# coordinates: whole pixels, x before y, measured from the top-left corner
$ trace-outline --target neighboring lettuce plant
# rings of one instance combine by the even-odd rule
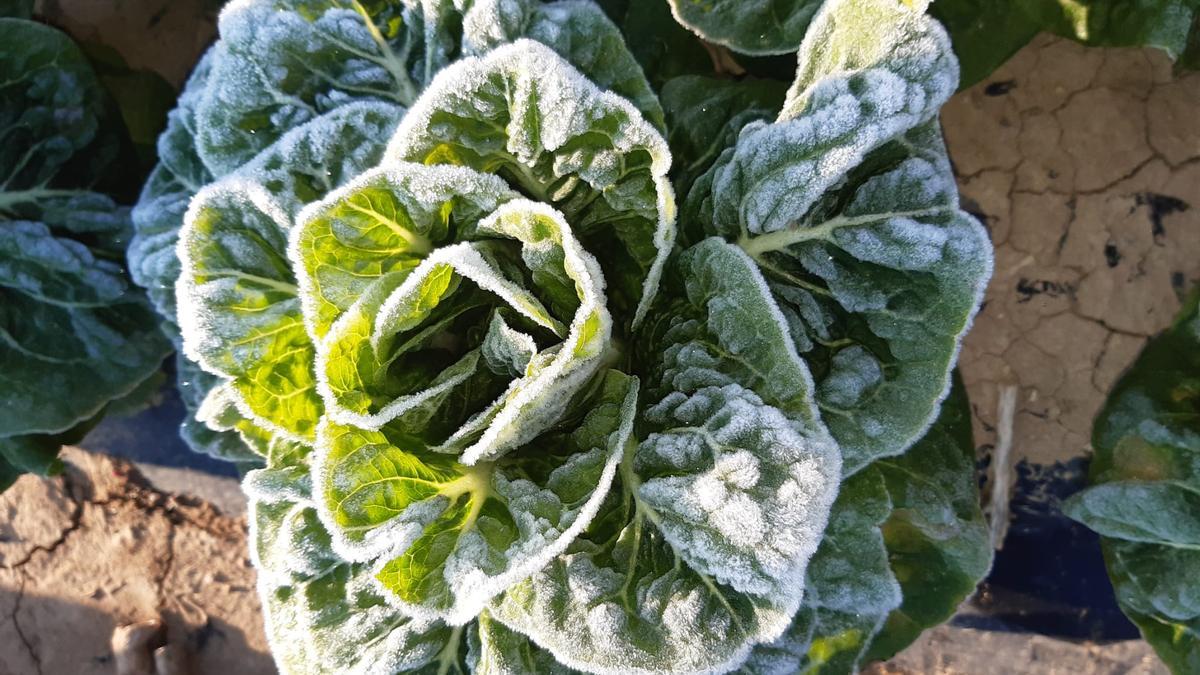
[[[1128,372],[1117,382],[1094,426],[1090,486],[1064,504],[1063,512],[1100,533],[1105,559],[1118,603],[1174,674],[1200,673],[1200,497],[1200,355],[1200,292],[1194,295],[1171,327],[1148,343]]]
[[[867,659],[888,656],[946,617],[983,576],[991,560],[974,485],[968,406],[960,387],[946,400],[956,354],[992,267],[986,232],[960,208],[936,117],[958,78],[947,36],[923,11],[893,0],[833,0],[814,19],[792,87],[698,80],[663,91],[667,114],[616,26],[591,2],[250,0],[232,3],[220,17],[221,39],[198,68],[159,146],[164,161],[142,195],[130,263],[178,331],[186,360],[204,371],[192,384],[197,446],[264,467],[247,473],[252,545],[272,651],[287,673],[536,673],[853,672]],[[678,219],[675,186],[686,192]]]
[[[60,445],[78,441],[116,401],[158,380],[153,378],[171,347],[157,329],[158,320],[140,290],[130,284],[123,264],[125,248],[131,233],[128,210],[109,197],[126,179],[136,180],[136,162],[122,155],[123,128],[85,56],[66,35],[50,27],[19,18],[0,18],[0,166],[0,490],[8,486],[23,472],[47,475],[62,470],[57,455]],[[27,3],[15,3],[15,10],[28,17]]]
[[[1138,2],[1119,0],[939,0],[931,4],[929,11],[946,25],[962,65],[961,85],[966,87],[985,78],[1040,32],[1049,32],[1090,45],[1115,47],[1144,46],[1160,48],[1185,68],[1200,68],[1200,4],[1194,0],[1153,0]],[[827,0],[668,0],[678,21],[706,40],[748,55],[774,55],[794,52],[806,35],[814,17]]]

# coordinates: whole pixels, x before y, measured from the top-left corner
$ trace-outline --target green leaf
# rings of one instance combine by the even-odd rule
[[[353,178],[377,161],[382,151],[381,137],[390,133],[402,111],[385,103],[350,104],[293,130],[236,173],[205,189],[193,200],[182,235],[180,251],[188,260],[178,284],[178,297],[186,303],[179,316],[186,353],[209,371],[234,380],[244,414],[267,426],[301,438],[311,438],[322,409],[313,369],[314,347],[303,323],[295,277],[286,256],[288,234],[301,207]]]
[[[97,414],[112,400],[131,392],[157,369],[170,347],[159,331],[152,311],[119,275],[119,268],[105,260],[98,260],[77,240],[55,236],[45,224],[20,221],[0,222],[0,250],[9,249],[0,259],[0,386],[5,392],[5,405],[0,408],[0,437],[27,434],[53,434],[67,429]]]
[[[463,462],[471,465],[529,441],[555,421],[572,395],[594,373],[605,351],[612,321],[604,305],[603,279],[593,258],[584,251],[561,216],[546,206],[519,199],[500,180],[464,168],[396,163],[370,172],[308,211],[293,240],[292,254],[301,275],[311,333],[320,337],[316,356],[322,394],[335,421],[375,429],[402,416],[410,418],[442,405],[446,397],[489,387],[485,382],[496,381],[476,352],[495,346],[486,339],[501,328],[473,337],[465,327],[487,309],[509,312],[542,339],[554,338],[553,348],[539,348],[531,335],[519,333],[528,350],[523,367],[488,413],[477,418],[478,437],[462,436]],[[460,344],[439,346],[429,341],[456,324]],[[459,364],[421,379],[420,375],[439,359]],[[455,244],[447,240],[452,233],[479,241]],[[532,281],[531,290],[525,289],[524,274]],[[509,375],[503,367],[493,375]]]
[[[214,179],[213,174],[198,156],[195,144],[195,109],[207,85],[212,63],[211,48],[197,64],[178,99],[177,107],[168,114],[166,130],[159,136],[157,143],[158,164],[148,177],[138,201],[131,213],[134,231],[127,253],[129,271],[134,282],[145,289],[156,310],[171,323],[176,322],[177,314],[174,284],[180,273],[176,247],[188,204],[195,193]]]
[[[1094,451],[1089,477],[1092,486],[1063,503],[1063,512],[1100,533],[1107,566],[1119,604],[1174,673],[1191,673],[1200,665],[1200,597],[1194,581],[1200,573],[1200,452],[1200,294],[1194,294],[1172,326],[1147,344],[1128,372],[1116,383],[1094,425],[1092,444]]]
[[[733,50],[753,55],[783,54],[796,51],[815,15],[822,6],[824,0],[669,0],[672,11],[678,21],[707,41],[729,47]]]
[[[120,128],[109,118],[105,95],[84,55],[62,32],[27,20],[4,18],[0,24],[5,39],[0,49],[0,128],[5,129],[0,158],[0,383],[5,402],[0,408],[0,454],[4,454],[0,482],[10,484],[19,470],[46,475],[62,469],[56,453],[62,444],[77,441],[98,420],[109,403],[130,394],[155,373],[170,348],[144,298],[131,287],[120,263],[129,227],[128,212],[99,190],[118,186],[114,176],[122,140]]]
[[[874,468],[883,476],[892,505],[892,512],[881,528],[892,572],[899,582],[903,597],[902,605],[893,611],[871,644],[866,661],[890,658],[916,640],[922,631],[948,620],[988,573],[993,555],[988,527],[981,511],[976,466],[975,446],[971,428],[971,406],[960,378],[956,376],[937,420],[923,438],[901,457],[876,461]]]
[[[563,0],[547,4],[532,0],[483,0],[474,4],[464,17],[464,35],[465,51],[474,54],[483,54],[501,45],[525,37],[546,45],[584,74],[596,86],[624,97],[634,104],[646,118],[660,128],[663,124],[663,110],[619,29],[592,0]]]
[[[294,128],[355,99],[407,105],[414,101],[427,78],[439,67],[432,61],[441,51],[426,42],[425,15],[420,5],[449,5],[445,3],[313,0],[250,0],[231,4],[222,11],[219,24],[221,38],[214,49],[211,80],[196,108],[196,139],[200,157],[218,175],[232,172]]]
[[[771,644],[757,646],[739,673],[758,675],[803,672],[853,675],[865,661],[888,658],[915,640],[922,631],[946,620],[988,571],[991,559],[990,541],[980,508],[974,472],[974,449],[970,429],[970,406],[958,380],[935,425],[904,456],[879,460],[843,483],[823,540],[808,569],[803,606],[785,635]]]
[[[393,604],[412,616],[443,619],[453,624],[464,624],[479,612],[492,596],[542,567],[565,548],[588,525],[607,494],[623,451],[630,439],[637,396],[637,380],[610,370],[592,393],[575,402],[573,423],[549,432],[495,461],[465,467],[451,456],[430,451],[420,440],[390,426],[375,432],[325,421],[319,433],[314,487],[321,516],[332,535],[334,548],[346,559],[368,563]]]
[[[41,201],[110,185],[114,178],[110,165],[118,158],[121,140],[120,128],[109,117],[105,94],[83,53],[64,33],[44,25],[19,19],[0,18],[0,29],[6,38],[0,48],[0,78],[7,83],[0,95],[0,113],[6,133],[4,146],[0,152],[0,176],[4,176],[0,196],[0,212],[19,219],[37,220]]]
[[[991,269],[991,247],[983,228],[959,208],[956,185],[936,121],[937,109],[953,91],[957,71],[944,32],[926,16],[888,0],[840,0],[827,3],[814,22],[802,49],[797,78],[776,123],[754,122],[743,129],[736,142],[692,188],[684,208],[685,238],[694,241],[714,233],[738,244],[759,265],[790,328],[792,342],[817,379],[816,395],[824,419],[842,449],[848,475],[879,457],[900,454],[926,430],[947,390],[950,370]],[[860,40],[868,26],[877,40]]]
[[[473,675],[518,675],[535,672],[540,675],[574,675],[580,672],[559,664],[549,652],[538,647],[525,636],[510,629],[494,619],[485,611],[480,614],[476,621],[478,629],[468,632],[468,661]]]
[[[35,2],[32,0],[0,0],[0,17],[8,17],[20,19],[28,19],[32,17]]]
[[[379,593],[366,566],[347,563],[336,556],[310,502],[295,499],[293,494],[265,493],[254,484],[263,482],[263,473],[280,470],[279,465],[247,475],[248,490],[254,498],[250,501],[251,554],[259,573],[258,590],[264,606],[268,640],[280,671],[288,675],[327,673],[465,673],[463,629],[450,627],[441,622],[412,619],[388,605]]]
[[[686,194],[696,179],[710,168],[726,148],[734,144],[741,129],[751,122],[772,119],[778,114],[785,97],[786,86],[774,80],[724,80],[688,75],[671,79],[663,85],[662,96],[667,119],[668,139],[674,158],[672,173],[680,193]]]
[[[806,563],[817,549],[841,474],[837,449],[820,422],[811,395],[811,378],[785,337],[787,329],[753,263],[735,247],[713,238],[684,253],[667,279],[663,297],[678,299],[655,310],[636,358],[654,364],[647,381],[648,407],[643,408],[640,444],[627,448],[619,484],[589,530],[571,549],[528,580],[509,589],[489,610],[497,619],[551,652],[561,664],[590,672],[720,672],[739,665],[754,643],[773,640],[785,629],[801,600]],[[722,640],[696,640],[697,635],[722,635]]]
[[[179,250],[183,272],[178,283],[179,317],[185,354],[209,372],[231,379],[244,414],[266,427],[303,439],[313,439],[322,408],[312,368],[314,348],[303,325],[295,281],[285,256],[287,230],[291,222],[280,206],[261,186],[248,181],[231,179],[207,188],[193,200],[180,240]]]
[[[680,26],[672,15],[670,5],[666,2],[643,2],[631,1],[623,12],[621,26],[631,50],[655,88],[660,90],[667,81],[676,77],[692,74],[712,74],[714,69],[709,52],[697,36]]]
[[[176,383],[186,412],[179,434],[192,450],[212,457],[246,466],[256,465],[261,462],[261,454],[237,429],[240,423],[250,424],[236,409],[235,403],[227,398],[219,403],[210,399],[214,391],[222,386],[222,379],[205,371],[184,356],[181,350],[176,356]],[[216,430],[197,417],[205,407],[205,419],[222,419],[221,430]]]
[[[611,311],[639,323],[654,297],[662,269],[674,239],[675,204],[667,176],[671,156],[664,140],[628,101],[598,89],[552,51],[536,42],[522,40],[495,50],[480,59],[463,59],[445,70],[406,115],[384,157],[390,161],[461,165],[503,177],[538,201],[552,205],[566,216],[586,250],[603,251],[602,267],[610,288]]]

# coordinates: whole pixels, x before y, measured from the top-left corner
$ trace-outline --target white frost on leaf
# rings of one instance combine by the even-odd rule
[[[650,434],[640,445],[634,458],[635,471],[644,478],[637,493],[657,514],[655,521],[675,550],[695,569],[744,593],[771,597],[784,606],[798,605],[804,591],[805,568],[820,542],[841,471],[836,445],[823,431],[802,435],[785,416],[739,385],[732,384],[719,388],[703,388],[684,399],[675,396],[645,411],[647,421],[664,431]]]
[[[520,184],[572,216],[579,186],[562,178],[575,175],[614,211],[634,213],[647,221],[646,232],[634,232],[626,243],[643,266],[641,292],[633,324],[640,323],[654,297],[675,233],[675,200],[667,174],[672,156],[664,139],[628,100],[595,86],[550,48],[526,38],[497,48],[482,57],[462,59],[442,71],[401,122],[385,154],[385,160],[436,162],[442,152],[459,153],[467,164],[485,158],[511,166]],[[562,184],[563,195],[546,191],[551,184]]]

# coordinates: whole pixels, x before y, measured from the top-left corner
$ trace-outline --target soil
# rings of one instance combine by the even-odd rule
[[[63,453],[67,468],[61,476],[48,480],[26,475],[0,497],[0,618],[0,675],[110,675],[116,667],[110,643],[117,626],[154,619],[163,620],[167,640],[190,651],[194,674],[231,673],[251,675],[274,672],[261,626],[261,610],[254,587],[255,574],[248,557],[245,519],[227,516],[198,498],[168,494],[155,489],[127,462],[68,448]]]

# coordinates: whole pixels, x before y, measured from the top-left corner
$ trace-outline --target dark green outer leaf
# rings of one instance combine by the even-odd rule
[[[29,19],[32,15],[34,4],[34,0],[0,0],[0,17],[8,17],[24,19]]]
[[[970,406],[959,378],[933,426],[904,456],[879,460],[844,482],[821,547],[809,568],[804,605],[785,636],[771,645],[758,646],[741,672],[747,675],[783,675],[797,672],[850,675],[867,661],[888,658],[915,640],[923,630],[945,621],[986,574],[991,562],[990,541],[979,505],[970,422]]]
[[[712,74],[714,62],[698,37],[685,29],[674,20],[668,3],[662,0],[632,0],[624,13],[621,27],[631,51],[655,88],[660,89],[669,79],[690,74]]]
[[[925,431],[948,387],[949,372],[991,270],[991,247],[984,230],[958,207],[957,188],[935,118],[940,105],[953,92],[957,69],[945,32],[931,19],[890,0],[849,0],[827,3],[803,43],[797,77],[776,123],[755,122],[743,128],[737,140],[691,188],[680,218],[686,241],[714,234],[735,242],[758,262],[789,325],[795,346],[813,373],[824,420],[841,447],[848,475],[880,457],[900,454]]]
[[[1200,666],[1200,554],[1200,307],[1200,294],[1193,295],[1171,328],[1149,342],[1130,370],[1116,384],[1094,426],[1090,480],[1094,485],[1063,504],[1064,513],[1100,532],[1108,570],[1120,605],[1175,674],[1194,673]]]
[[[814,16],[824,4],[824,0],[668,0],[676,19],[708,41],[727,46],[736,51],[753,55],[783,54],[795,51]]]
[[[770,120],[778,114],[786,95],[786,84],[773,80],[722,80],[694,75],[685,75],[666,81],[661,94],[667,118],[668,140],[673,155],[672,176],[679,194],[686,195],[695,179],[709,169],[725,148],[733,144],[742,128],[755,120]]]
[[[43,451],[53,445],[53,437],[97,416],[110,401],[132,392],[156,370],[169,348],[143,298],[131,289],[118,261],[129,235],[128,211],[93,189],[114,184],[112,165],[121,146],[120,128],[112,124],[104,93],[82,52],[60,31],[28,21],[0,18],[0,123],[5,138],[0,147],[0,388],[5,393],[0,410],[0,438],[25,437],[9,443],[9,464],[43,472],[53,467],[52,456]]]

